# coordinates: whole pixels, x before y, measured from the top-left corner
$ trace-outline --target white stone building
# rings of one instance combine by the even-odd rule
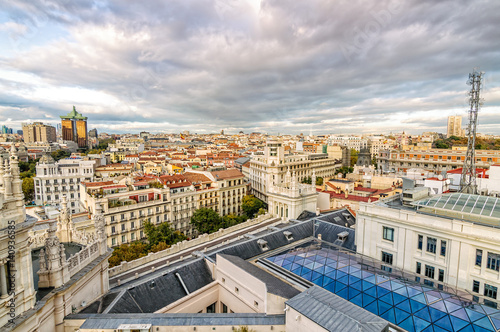
[[[304,184],[298,183],[296,174],[291,174],[289,169],[288,170],[282,183],[274,183],[270,185],[268,193],[268,200],[269,212],[279,217],[286,219],[295,219],[304,211],[315,212],[317,208],[317,198],[318,194],[315,185]],[[313,170],[312,183],[315,183],[316,177]]]
[[[80,183],[84,181],[94,181],[95,160],[88,160],[81,158],[69,158],[60,160],[56,162],[48,155],[44,155],[38,162],[36,168],[36,177],[34,178],[35,194],[35,203],[39,205],[43,205],[47,204],[58,207],[63,196],[67,197],[69,206],[73,214],[83,211],[79,203],[80,194],[79,187]]]
[[[327,179],[335,175],[335,170],[341,166],[341,163],[337,164],[335,159],[331,158],[326,154],[293,154],[285,155],[285,151],[282,143],[277,141],[268,141],[265,147],[263,155],[254,155],[250,163],[250,180],[252,192],[256,197],[268,203],[269,188],[273,184],[283,183],[288,170],[296,175],[298,182],[312,176],[314,170],[316,177]]]
[[[419,200],[413,203],[415,210],[401,205],[398,198],[394,198],[371,204],[362,203],[357,213],[356,232],[356,244],[358,253],[382,260],[387,268],[395,267],[416,273],[414,277],[424,283],[442,288],[447,285],[468,291],[477,299],[493,306],[497,305],[497,291],[500,286],[500,230],[498,226],[500,222],[500,199],[495,197],[456,193],[438,195]]]

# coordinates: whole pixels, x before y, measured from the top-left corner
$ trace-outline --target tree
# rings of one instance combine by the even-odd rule
[[[323,181],[324,182],[322,177],[317,177],[316,180],[316,185],[319,186],[323,185]]]
[[[358,151],[354,149],[351,149],[351,166],[352,166],[356,165],[358,158]]]
[[[27,178],[23,178],[22,183],[22,189],[25,199],[25,201],[33,201],[34,197],[34,179],[30,177],[25,177]]]
[[[146,222],[144,225],[144,229],[150,248],[157,246],[161,243],[164,243],[169,246],[178,242],[186,240],[187,238],[184,234],[178,231],[174,231],[168,223],[162,223],[157,226],[154,225],[150,222]],[[154,249],[158,250],[161,246]]]
[[[104,139],[99,141],[99,143],[96,148],[96,149],[101,150],[103,151],[107,149],[109,144],[114,144],[117,142],[114,139],[110,138],[106,139]]]
[[[149,182],[148,183],[150,188],[163,188],[164,186],[161,182],[155,181],[151,181]]]
[[[223,220],[216,212],[211,209],[207,208],[201,208],[196,210],[191,218],[191,223],[197,230],[201,234],[208,233],[212,233],[216,231],[220,228],[223,228]]]
[[[437,140],[435,143],[435,147],[439,149],[448,149],[450,147],[449,144],[448,144],[443,140]]]
[[[312,182],[312,181],[311,177],[305,177],[307,178],[303,178],[301,182],[301,183],[306,184],[311,184]]]
[[[58,161],[58,160],[70,157],[71,153],[67,151],[59,149],[60,150],[55,151],[51,153],[52,158],[56,161]]]
[[[139,241],[136,241],[130,244],[123,244],[117,248],[114,249],[112,255],[109,260],[110,268],[118,265],[123,261],[130,261],[146,256],[148,252],[147,244]]]
[[[344,166],[337,169],[336,169],[335,173],[336,175],[340,173],[344,176],[342,177],[345,178],[346,174],[354,172],[353,171],[353,167],[346,167]]]
[[[260,210],[258,209],[264,208],[264,202],[263,202],[257,198],[252,195],[247,195],[243,197],[242,202],[242,209],[246,215],[250,218],[253,218],[255,214]]]
[[[234,214],[230,214],[223,217],[223,221],[222,228],[227,228],[246,221],[249,218],[245,215],[239,216]]]

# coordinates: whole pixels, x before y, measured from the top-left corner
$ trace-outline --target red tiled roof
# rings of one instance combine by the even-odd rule
[[[245,176],[239,170],[235,169],[227,169],[229,170],[217,171],[210,172],[214,177],[216,180],[222,180],[238,178],[242,178]]]
[[[202,174],[198,173],[187,172],[183,174],[185,178],[189,181],[194,183],[195,182],[199,183],[200,182],[211,182],[211,180],[209,178]]]
[[[106,181],[102,182],[82,182],[82,184],[86,187],[96,187],[110,185],[114,184],[114,181]]]
[[[348,197],[346,198],[344,193],[338,194],[334,192],[330,191],[322,191],[329,194],[331,198],[335,198],[343,200],[352,201],[365,202],[369,202],[367,201],[373,202],[378,200],[378,198],[374,197],[365,197],[354,195],[348,195]]]

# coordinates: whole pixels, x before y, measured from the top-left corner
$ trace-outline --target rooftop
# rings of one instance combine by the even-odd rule
[[[343,250],[324,242],[319,245],[315,242],[311,245],[290,249],[264,259],[270,262],[358,306],[358,310],[362,308],[408,331],[430,332],[435,331],[461,331],[465,332],[482,331],[498,331],[500,327],[500,311],[487,305],[486,302],[479,304],[470,293],[449,287],[443,285],[443,290],[436,289],[431,285],[425,284],[415,281],[414,275],[397,269],[384,268],[381,261]],[[318,321],[323,320],[328,321],[328,317],[322,317],[320,313],[316,313]]]
[[[413,202],[413,205],[417,207],[419,212],[430,213],[441,216],[455,218],[485,224],[491,226],[500,227],[500,203],[498,197],[485,196],[462,193],[450,193],[434,196]]]

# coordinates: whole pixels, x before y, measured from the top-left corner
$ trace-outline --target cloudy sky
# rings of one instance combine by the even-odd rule
[[[321,0],[94,0],[2,0],[0,5],[0,123],[20,130],[22,122],[40,121],[54,124],[75,105],[78,111],[89,117],[89,127],[110,133],[149,131],[154,132],[179,132],[186,129],[196,133],[252,131],[275,133],[371,133],[445,131],[447,115],[464,115],[464,126],[468,105],[466,80],[475,66],[484,72],[483,106],[479,118],[479,132],[500,134],[500,1],[422,0],[401,1]]]

